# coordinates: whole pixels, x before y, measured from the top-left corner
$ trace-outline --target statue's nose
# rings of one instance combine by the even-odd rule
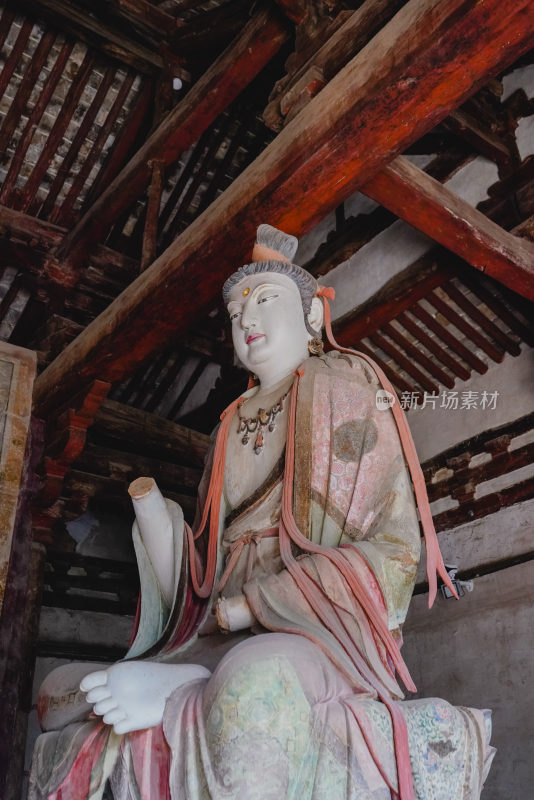
[[[255,327],[256,323],[256,317],[251,308],[244,307],[246,308],[242,311],[241,318],[241,324],[242,328],[247,329]]]

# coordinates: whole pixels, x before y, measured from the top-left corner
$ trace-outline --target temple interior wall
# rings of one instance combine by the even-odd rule
[[[491,364],[485,374],[473,373],[468,381],[455,380],[454,390],[460,393],[470,391],[476,393],[477,407],[452,409],[442,408],[441,401],[437,401],[435,410],[429,402],[425,408],[419,407],[408,411],[407,416],[419,457],[422,462],[451,447],[455,444],[478,434],[487,429],[495,428],[518,419],[532,411],[532,388],[534,384],[534,349],[522,343],[520,356],[514,357],[506,353],[501,364]],[[480,409],[480,400],[484,391],[490,394],[497,392],[495,408]]]
[[[532,650],[534,643],[534,562],[530,561],[475,579],[473,590],[458,601],[438,599],[430,612],[427,607],[427,594],[419,595],[413,598],[404,631],[405,635],[404,656],[421,697],[436,696],[445,698],[453,704],[493,709],[492,744],[498,749],[482,794],[482,800],[532,800],[532,742],[534,738],[534,696],[531,689],[532,677]],[[512,537],[515,529],[517,509],[513,507],[501,518],[502,530]]]

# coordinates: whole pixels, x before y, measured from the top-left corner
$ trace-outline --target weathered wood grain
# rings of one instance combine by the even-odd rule
[[[484,83],[530,47],[534,39],[534,8],[530,0],[482,0],[474,5],[471,0],[411,0],[328,85],[231,186],[158,259],[45,370],[36,383],[36,401],[41,410],[56,404],[58,393],[70,393],[76,384],[94,374],[115,382],[167,342],[170,336],[182,333],[216,301],[222,280],[246,259],[258,222],[269,222],[289,232],[303,234],[415,140],[421,137]]]
[[[534,243],[506,231],[465,201],[403,157],[398,157],[361,188],[363,192],[418,229],[463,258],[468,263],[528,298],[534,301]]]
[[[287,36],[286,28],[270,13],[262,11],[251,20],[242,33],[223,53],[199,80],[186,96],[165,119],[131,160],[95,202],[73,231],[64,241],[57,254],[57,259],[63,263],[65,271],[70,270],[72,282],[76,282],[76,270],[86,256],[88,247],[101,238],[118,218],[146,188],[151,178],[151,162],[158,159],[166,166],[173,164],[182,153],[186,151],[252,80],[277,52]]]

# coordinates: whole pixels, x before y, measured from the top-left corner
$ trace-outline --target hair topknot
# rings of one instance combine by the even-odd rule
[[[296,237],[281,231],[268,224],[262,224],[257,228],[256,243],[269,248],[279,253],[284,256],[292,262],[298,248],[298,240]]]
[[[298,248],[298,239],[267,224],[261,224],[257,230],[257,244],[279,253],[290,261],[272,259],[257,261],[244,265],[229,277],[223,286],[223,299],[226,306],[229,302],[231,289],[245,277],[267,272],[283,274],[290,278],[296,285],[300,293],[303,309],[306,316],[310,311],[313,298],[317,292],[318,284],[316,280],[309,272],[292,262]]]

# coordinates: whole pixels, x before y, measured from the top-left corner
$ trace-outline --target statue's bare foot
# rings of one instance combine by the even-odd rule
[[[177,665],[138,661],[124,661],[116,664],[105,670],[94,672],[84,677],[80,684],[80,689],[87,694],[87,701],[92,704],[95,713],[102,716],[105,723],[112,725],[115,732],[121,734],[154,726],[162,722],[166,700],[176,688],[192,680],[210,677],[210,671],[199,665]]]

